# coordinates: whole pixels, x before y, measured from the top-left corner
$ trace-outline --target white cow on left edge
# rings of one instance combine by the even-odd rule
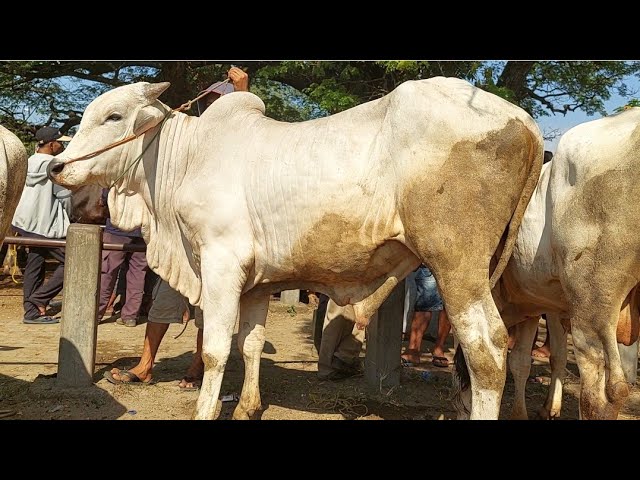
[[[0,125],[0,246],[2,246],[3,240],[7,233],[22,192],[24,188],[27,172],[27,153],[25,148],[21,141],[10,131]]]
[[[542,163],[543,141],[539,128],[524,110],[461,79],[441,78],[406,82],[386,96],[329,117],[298,123],[279,122],[264,116],[265,104],[250,92],[237,92],[222,96],[198,118],[172,112],[156,98],[170,85],[141,83],[119,87],[100,96],[88,106],[76,135],[64,153],[48,166],[52,180],[69,188],[91,183],[110,186],[109,207],[113,224],[126,230],[142,225],[150,267],[204,311],[203,354],[205,373],[195,413],[196,418],[213,418],[236,320],[240,326],[238,341],[245,360],[245,383],[233,418],[247,418],[261,407],[258,377],[270,293],[300,287],[326,293],[339,305],[353,304],[357,321],[365,324],[399,281],[422,262],[428,264],[439,283],[452,325],[464,347],[471,374],[472,418],[497,418],[506,372],[507,333],[490,292],[507,263],[524,210],[536,184]],[[490,262],[503,238],[506,245],[491,276]]]

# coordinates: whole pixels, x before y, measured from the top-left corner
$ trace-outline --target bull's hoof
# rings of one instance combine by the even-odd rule
[[[627,382],[618,382],[612,385],[610,384],[607,385],[606,393],[609,401],[615,404],[621,403],[630,395],[629,388]]]
[[[232,417],[233,420],[250,420],[254,418],[257,412],[262,409],[261,404],[254,408],[250,408],[246,409],[239,404],[238,404],[234,410]]]
[[[528,415],[526,411],[513,411],[508,419],[513,420],[528,420]]]
[[[540,420],[554,420],[558,419],[560,415],[559,411],[548,410],[547,408],[543,407],[542,407],[538,410],[536,418]]]

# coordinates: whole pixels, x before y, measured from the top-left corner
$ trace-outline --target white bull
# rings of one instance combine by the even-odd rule
[[[11,221],[25,185],[27,170],[27,153],[25,148],[21,141],[11,132],[0,125],[0,246],[1,246],[10,226]]]
[[[259,365],[270,293],[298,287],[326,293],[340,305],[354,304],[358,321],[365,323],[396,284],[421,262],[427,263],[437,278],[452,323],[471,366],[473,401],[472,418],[497,418],[506,372],[506,331],[490,292],[507,262],[521,218],[539,176],[543,154],[543,141],[538,126],[524,110],[458,79],[437,78],[404,83],[387,96],[326,118],[288,124],[265,117],[265,104],[252,93],[238,92],[222,96],[199,119],[172,112],[156,98],[170,85],[141,83],[120,87],[101,95],[88,106],[78,131],[64,153],[50,165],[51,179],[63,186],[74,187],[90,183],[110,186],[109,205],[114,225],[126,230],[142,225],[150,267],[204,311],[203,358],[206,370],[194,417],[213,418],[236,320],[240,320],[239,345],[246,363],[245,384],[233,418],[249,418],[261,405],[258,383]],[[503,236],[507,237],[504,251],[490,281],[489,262]],[[93,156],[87,156],[131,135],[137,138]]]
[[[638,339],[638,315],[640,271],[640,241],[636,232],[640,219],[634,200],[640,193],[640,108],[580,125],[568,131],[561,139],[554,160],[543,167],[539,182],[524,215],[511,259],[495,290],[496,302],[507,327],[517,324],[517,343],[509,359],[516,386],[516,397],[512,417],[526,418],[524,389],[530,369],[530,351],[540,313],[547,313],[550,338],[552,375],[549,396],[539,414],[552,419],[560,414],[563,380],[567,358],[566,331],[560,321],[570,320],[576,357],[581,377],[580,413],[582,418],[608,419],[616,417],[629,392],[621,366],[617,343],[631,344]]]

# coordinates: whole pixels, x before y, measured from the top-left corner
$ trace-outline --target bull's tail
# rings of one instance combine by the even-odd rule
[[[512,254],[515,245],[517,233],[523,218],[526,208],[537,185],[542,167],[544,155],[544,144],[541,134],[533,135],[530,129],[527,126],[526,130],[530,137],[529,159],[531,166],[526,182],[517,205],[508,226],[508,231],[505,244],[496,267],[490,278],[490,288],[493,289],[504,271]]]
[[[454,366],[452,374],[452,382],[453,386],[452,391],[452,402],[458,414],[458,418],[467,418],[470,414],[470,405],[467,405],[463,398],[463,393],[467,391],[471,385],[470,375],[462,349],[461,345],[459,345],[454,356]],[[469,397],[468,393],[464,396]]]

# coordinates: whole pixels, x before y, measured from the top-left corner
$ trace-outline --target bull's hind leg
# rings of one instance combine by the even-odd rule
[[[216,249],[215,251],[203,252],[202,259],[202,301],[201,306],[204,320],[202,353],[205,369],[203,380],[194,415],[194,419],[215,419],[217,404],[224,372],[230,350],[235,324],[239,316],[241,291],[246,279],[246,265],[239,265],[237,252]]]
[[[565,376],[567,360],[567,333],[562,324],[559,315],[547,313],[547,334],[550,340],[550,351],[551,379],[548,394],[544,404],[537,414],[543,419],[554,419],[559,417],[562,405],[563,383]]]
[[[434,271],[452,327],[460,342],[469,371],[471,387],[471,419],[497,419],[506,376],[507,331],[492,297],[490,289],[488,271],[476,268]]]
[[[242,296],[240,307],[240,321],[238,339],[238,347],[243,356],[245,367],[245,373],[244,382],[239,402],[233,413],[233,419],[240,420],[250,419],[256,412],[262,408],[259,387],[259,372],[261,355],[265,341],[265,325],[268,312],[269,294],[254,294],[250,292]]]
[[[533,343],[539,319],[539,317],[527,317],[526,320],[515,325],[515,329],[516,343],[509,356],[509,366],[514,379],[515,395],[514,402],[510,418],[516,420],[528,420],[525,395],[527,380],[529,376],[531,368],[531,346]]]
[[[617,275],[611,275],[607,273],[617,270],[609,268],[607,272],[599,272],[591,266],[579,265],[574,262],[568,271],[563,273],[561,279],[571,306],[571,325],[574,350],[581,377],[580,411],[581,419],[615,419],[623,403],[629,394],[629,390],[622,368],[616,338],[616,330],[622,304],[627,294],[637,282],[620,268]]]

